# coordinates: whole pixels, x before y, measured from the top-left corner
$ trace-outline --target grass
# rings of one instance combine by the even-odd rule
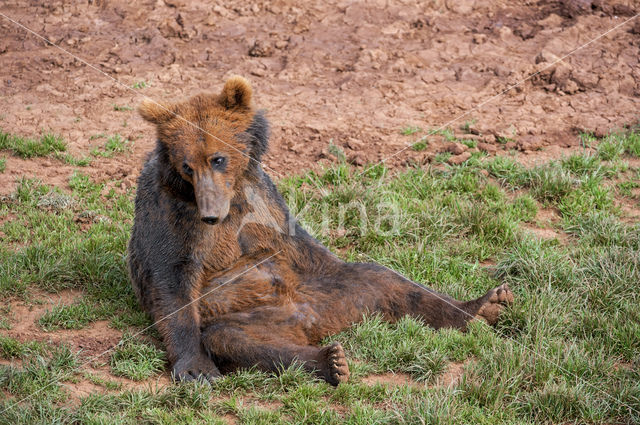
[[[5,132],[0,129],[0,150],[6,150],[10,151],[15,155],[25,159],[49,156],[57,159],[72,166],[80,166],[82,167],[90,165],[90,157],[77,158],[67,152],[67,142],[60,136],[50,133],[44,133],[37,139],[29,138],[10,134]],[[0,173],[4,172],[6,167],[6,158],[0,159]]]
[[[91,150],[91,155],[95,157],[103,157],[108,158],[112,157],[116,154],[126,152],[130,148],[129,146],[131,142],[118,134],[108,137],[105,143],[102,148],[95,148]]]
[[[158,374],[165,368],[165,353],[152,345],[145,343],[135,342],[131,336],[125,335],[120,343],[111,355],[110,362],[111,369],[114,375],[127,377],[127,378],[138,381],[146,379]]]
[[[454,133],[452,129],[448,128],[441,128],[439,129],[433,129],[428,133],[431,134],[436,134],[440,135],[444,137],[446,141],[453,141],[457,140]]]
[[[97,320],[108,320],[110,326],[124,331],[121,343],[104,361],[114,377],[103,379],[81,365],[82,354],[69,348],[0,336],[0,370],[1,410],[53,381],[51,385],[19,406],[0,414],[0,423],[224,423],[227,414],[239,423],[380,424],[446,423],[477,424],[592,423],[638,423],[640,419],[640,306],[637,284],[640,280],[640,226],[627,222],[618,204],[636,189],[640,173],[623,161],[634,154],[632,137],[609,139],[623,148],[605,147],[593,153],[580,153],[531,168],[521,166],[511,158],[474,156],[461,166],[395,171],[378,164],[362,174],[338,158],[332,167],[281,180],[278,187],[303,226],[346,261],[378,261],[417,281],[461,299],[476,297],[502,282],[509,283],[517,298],[493,330],[478,321],[465,332],[429,329],[416,319],[405,318],[392,325],[375,316],[365,316],[363,322],[329,339],[341,341],[349,357],[352,379],[335,390],[294,365],[276,376],[249,369],[225,376],[210,386],[198,383],[154,387],[158,374],[167,368],[165,354],[151,333],[130,338],[151,323],[138,307],[127,278],[124,254],[133,216],[132,193],[121,193],[78,172],[69,179],[69,191],[47,186],[35,180],[21,179],[15,192],[0,201],[0,296],[30,299],[43,291],[81,290],[79,297],[70,304],[51,306],[37,321],[43,330],[83,329]],[[560,217],[552,225],[567,241],[540,239],[530,232],[541,209],[553,209]],[[402,373],[411,376],[414,385],[366,384],[363,378],[374,373]],[[69,402],[69,384],[86,379],[103,390]],[[451,388],[437,384],[453,362],[462,365],[462,375]],[[120,375],[149,384],[132,390],[117,384]],[[6,328],[21,320],[8,309]]]
[[[51,331],[61,329],[81,329],[104,315],[95,304],[84,300],[70,305],[58,305],[49,310],[38,320],[38,324],[46,331]]]
[[[421,151],[425,150],[428,144],[428,141],[426,137],[423,137],[411,145],[412,149],[415,151]]]
[[[407,126],[401,130],[401,134],[406,136],[415,134],[422,131],[423,130],[419,127],[415,126]]]
[[[66,151],[67,145],[65,141],[59,136],[49,133],[44,133],[37,139],[28,138],[10,134],[0,130],[0,150],[9,150],[18,157],[27,158],[39,157]]]
[[[442,163],[446,163],[452,155],[450,152],[439,152],[441,153],[437,153],[433,159],[433,162],[436,164]]]
[[[132,86],[132,88],[137,89],[143,89],[149,86],[149,85],[150,84],[143,80],[135,82]]]

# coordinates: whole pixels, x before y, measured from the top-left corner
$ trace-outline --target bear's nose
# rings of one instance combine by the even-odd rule
[[[202,221],[207,224],[212,225],[216,224],[219,220],[219,217],[209,216],[207,217],[202,217]]]

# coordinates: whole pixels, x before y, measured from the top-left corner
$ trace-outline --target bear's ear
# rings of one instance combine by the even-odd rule
[[[227,80],[221,93],[219,99],[220,104],[227,109],[244,108],[250,108],[252,96],[252,89],[249,83],[245,78],[238,76],[233,76]]]
[[[159,124],[163,123],[167,121],[175,116],[172,105],[161,103],[149,99],[145,99],[142,103],[138,108],[139,114],[146,120],[150,122],[155,124]]]

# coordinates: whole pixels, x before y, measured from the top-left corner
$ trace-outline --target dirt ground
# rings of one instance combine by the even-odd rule
[[[7,0],[0,5],[0,48],[0,129],[24,136],[36,136],[42,131],[52,131],[65,137],[73,154],[82,157],[105,142],[98,134],[119,134],[134,142],[130,153],[93,161],[87,172],[97,179],[121,179],[123,187],[132,187],[146,153],[154,145],[154,131],[132,110],[114,111],[114,105],[136,108],[145,95],[158,100],[181,99],[203,91],[219,91],[225,78],[235,73],[248,77],[255,87],[257,105],[267,109],[273,128],[271,151],[266,162],[275,178],[318,165],[328,158],[330,143],[341,147],[355,165],[383,160],[426,134],[426,130],[447,126],[461,135],[464,122],[482,150],[518,149],[525,157],[547,147],[562,148],[579,146],[578,132],[587,130],[600,134],[637,120],[640,90],[640,20],[635,18],[549,68],[554,61],[634,16],[640,8],[640,1],[529,1],[477,0],[420,2],[415,0],[343,1],[256,1],[245,4],[229,0],[216,2],[177,0],[127,1],[121,0],[47,1]],[[50,157],[25,161],[11,156],[5,173],[0,175],[0,193],[12,191],[17,176],[37,176],[47,183],[63,185],[75,168]],[[440,136],[432,136],[425,151],[408,149],[388,160],[390,166],[429,162],[436,153],[449,147]],[[87,65],[24,30],[6,18],[15,20],[92,65]],[[492,97],[540,70],[538,74],[489,102]],[[410,136],[400,133],[408,125],[424,129]]]

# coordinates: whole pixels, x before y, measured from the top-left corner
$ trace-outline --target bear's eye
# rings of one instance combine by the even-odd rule
[[[182,166],[184,174],[190,176],[193,174],[193,170],[185,161]]]
[[[213,157],[210,162],[212,167],[215,168],[223,168],[226,163],[226,158],[221,156],[215,156],[217,157]]]

